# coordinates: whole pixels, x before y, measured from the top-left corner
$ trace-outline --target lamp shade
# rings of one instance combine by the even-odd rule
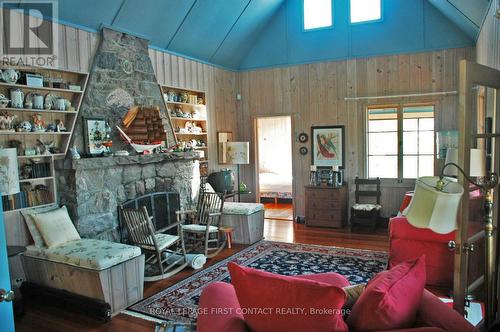
[[[0,195],[7,195],[14,194],[20,192],[18,171],[17,152],[17,148],[9,148],[5,149],[0,149]]]
[[[409,223],[414,226],[420,228],[428,228],[437,233],[446,234],[456,229],[456,221],[460,200],[464,191],[462,186],[455,182],[448,181],[444,178],[445,184],[443,191],[440,191],[435,188],[439,177],[420,177],[416,182],[414,195],[408,207],[403,213],[407,218]]]
[[[470,149],[470,176],[477,177],[486,176],[486,152],[482,149]],[[452,163],[458,164],[458,148],[448,148],[445,161],[445,164]],[[452,165],[448,165],[444,170],[444,174],[452,176],[458,176],[458,171],[456,167]]]
[[[226,142],[226,150],[227,162],[230,164],[249,164],[249,142]]]

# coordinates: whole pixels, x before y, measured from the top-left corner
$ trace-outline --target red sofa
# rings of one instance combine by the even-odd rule
[[[389,223],[390,245],[388,269],[403,262],[417,258],[424,254],[426,255],[426,285],[431,286],[449,288],[453,288],[454,251],[448,249],[448,242],[455,239],[455,231],[445,234],[436,233],[429,229],[416,228],[410,224],[404,216],[391,218]]]
[[[240,307],[234,288],[231,284],[220,282],[214,282],[203,289],[200,300],[198,313],[197,332],[248,332]],[[457,331],[466,332],[475,332],[479,331],[450,307],[444,303],[425,289],[417,315],[417,319],[414,328],[398,330],[391,330],[401,332],[405,331],[426,332],[431,332],[446,331],[453,332]],[[306,279],[318,281],[334,285],[338,287],[345,287],[350,283],[342,276],[336,273],[324,273],[322,274],[299,276]]]

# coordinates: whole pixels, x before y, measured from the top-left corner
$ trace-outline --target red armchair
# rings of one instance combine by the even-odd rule
[[[436,233],[429,229],[416,228],[410,224],[404,216],[391,218],[389,224],[390,244],[388,269],[400,263],[417,258],[424,254],[426,255],[426,285],[431,286],[449,288],[453,288],[454,252],[448,249],[448,242],[455,239],[455,231],[445,234]]]
[[[202,292],[199,305],[197,327],[197,332],[210,332],[214,331],[223,332],[248,332],[234,288],[231,284],[220,282],[215,282],[205,287]],[[425,290],[422,299],[417,315],[417,320],[413,329],[392,330],[396,332],[411,331],[421,332],[446,331],[477,332],[478,330],[474,327],[461,316],[431,293]],[[334,273],[324,273],[322,274],[300,276],[307,279],[319,281],[342,287],[349,285],[349,282],[341,275]]]

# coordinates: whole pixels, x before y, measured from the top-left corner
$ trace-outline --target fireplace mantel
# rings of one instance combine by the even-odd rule
[[[77,170],[88,170],[131,165],[144,165],[158,163],[182,161],[191,161],[198,160],[199,158],[198,154],[190,152],[184,152],[186,153],[174,154],[167,153],[144,155],[122,156],[91,158],[84,158],[71,161],[71,165],[68,165],[70,169]]]

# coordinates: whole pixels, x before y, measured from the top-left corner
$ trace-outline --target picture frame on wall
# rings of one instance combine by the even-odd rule
[[[106,120],[103,118],[83,118],[84,138],[85,150],[86,154],[94,156],[100,155],[106,151],[106,147],[102,144],[105,138],[106,132]]]
[[[336,165],[340,168],[344,168],[345,154],[345,126],[341,125],[337,125],[333,126],[315,126],[311,127],[311,147],[312,165],[315,165],[319,168],[330,168]]]
[[[233,133],[228,131],[219,131],[217,133],[218,155],[218,163],[221,164],[228,164],[227,155],[227,144],[225,143],[233,141]]]

